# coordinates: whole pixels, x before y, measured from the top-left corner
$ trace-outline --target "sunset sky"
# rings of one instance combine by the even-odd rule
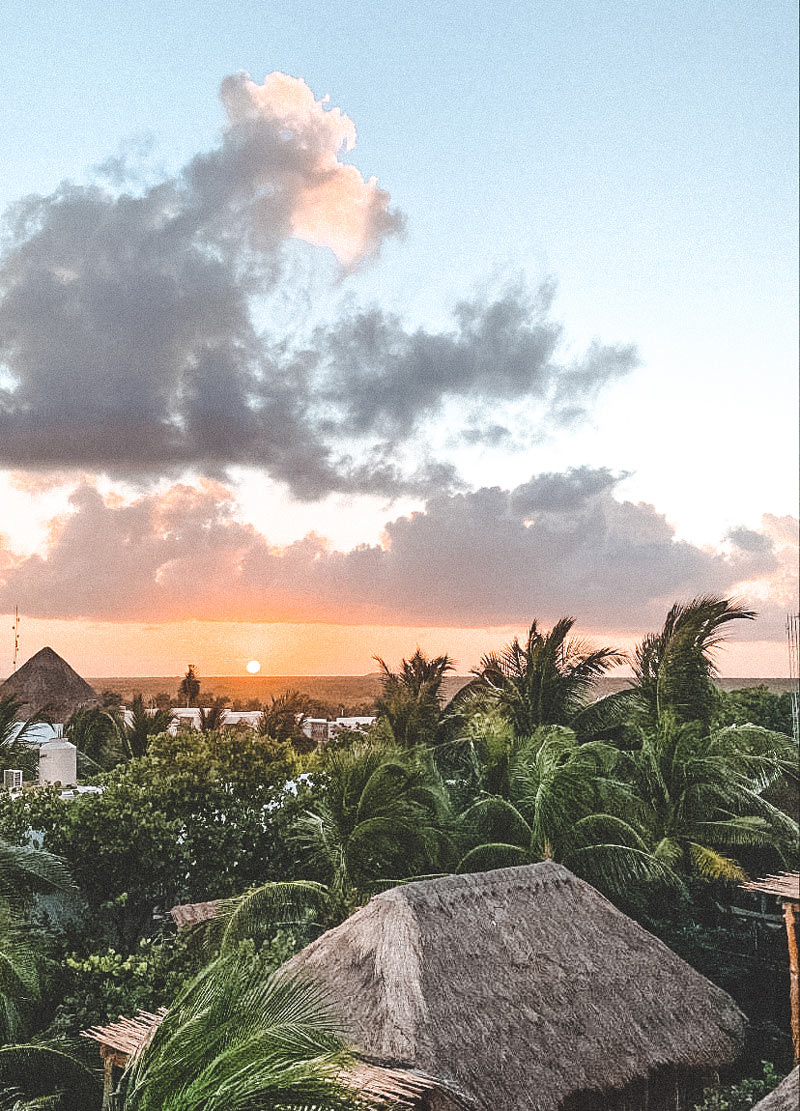
[[[797,15],[792,0],[536,0],[383,3],[294,0],[17,3],[3,5],[0,287],[0,613],[0,676],[11,672],[13,606],[21,610],[20,661],[48,643],[85,675],[179,675],[191,659],[202,674],[243,674],[250,659],[272,674],[360,674],[414,651],[449,652],[462,672],[531,623],[574,614],[580,634],[626,648],[661,623],[670,604],[710,590],[744,599],[760,612],[719,659],[723,675],[786,675],[785,615],[797,610]]]

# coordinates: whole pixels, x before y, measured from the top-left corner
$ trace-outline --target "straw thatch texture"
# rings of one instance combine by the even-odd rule
[[[38,652],[0,685],[0,697],[14,695],[23,701],[22,712],[28,715],[41,712],[47,714],[51,721],[64,722],[74,711],[99,705],[97,694],[90,685],[75,672],[73,668],[48,646]]]
[[[775,1090],[754,1106],[753,1111],[796,1111],[800,1105],[800,1066],[796,1066],[793,1070]]]
[[[442,1081],[474,1108],[540,1111],[565,1107],[683,1107],[685,1080],[692,1084],[739,1053],[745,1020],[733,1001],[585,883],[556,863],[546,863],[412,883],[378,895],[343,924],[323,935],[290,961],[289,970],[323,981],[358,1051],[374,1063],[415,1068]]]
[[[437,1086],[435,1081],[417,1072],[404,1069],[392,1069],[359,1062],[348,1070],[340,1077],[344,1083],[369,1101],[370,1106],[377,1106],[397,1111],[408,1108],[416,1108],[427,1093],[435,1091]]]
[[[174,905],[169,912],[175,925],[180,929],[202,923],[213,919],[218,916],[221,900],[217,899],[204,902]]]
[[[121,1015],[117,1021],[104,1026],[96,1026],[80,1032],[80,1036],[96,1041],[101,1044],[101,1050],[112,1051],[125,1058],[120,1067],[124,1067],[148,1045],[167,1013],[166,1008],[161,1008],[156,1012],[138,1011],[132,1019]]]
[[[774,875],[770,875],[761,879],[748,881],[740,885],[744,890],[773,895],[785,901],[800,903],[800,872],[784,872]]]

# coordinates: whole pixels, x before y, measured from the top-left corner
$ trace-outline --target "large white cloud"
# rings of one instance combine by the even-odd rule
[[[504,434],[492,411],[498,400],[537,405],[543,424],[579,417],[604,385],[630,370],[637,360],[632,347],[593,345],[583,357],[559,359],[560,327],[550,318],[551,286],[531,296],[518,288],[458,305],[451,326],[440,332],[413,330],[379,309],[354,310],[308,339],[291,335],[267,338],[255,323],[263,298],[280,287],[289,300],[301,293],[291,282],[285,265],[287,242],[295,237],[333,250],[346,270],[373,256],[403,222],[384,191],[343,158],[355,145],[355,127],[345,114],[317,99],[302,80],[274,73],[260,86],[242,74],[224,80],[221,93],[229,118],[216,147],[196,155],[179,172],[145,187],[65,184],[51,196],[26,198],[10,215],[8,244],[0,259],[0,463],[17,468],[76,468],[128,476],[178,475],[188,468],[219,478],[231,464],[262,468],[302,498],[314,499],[332,490],[387,492],[428,490],[457,476],[425,449],[423,430],[453,400],[470,404],[470,436]]]

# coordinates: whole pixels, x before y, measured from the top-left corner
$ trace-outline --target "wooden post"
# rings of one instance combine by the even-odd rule
[[[113,1089],[113,1054],[103,1054],[104,1078],[103,1090],[102,1111],[109,1111]]]
[[[800,1063],[800,974],[798,956],[798,946],[796,930],[796,913],[799,906],[793,902],[784,901],[783,905],[787,936],[789,956],[791,1020],[794,1065]]]

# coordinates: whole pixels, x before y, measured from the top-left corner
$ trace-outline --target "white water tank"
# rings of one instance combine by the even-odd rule
[[[39,783],[43,785],[48,784],[60,783],[64,786],[71,786],[77,783],[77,750],[75,745],[61,737],[56,737],[39,744]]]

